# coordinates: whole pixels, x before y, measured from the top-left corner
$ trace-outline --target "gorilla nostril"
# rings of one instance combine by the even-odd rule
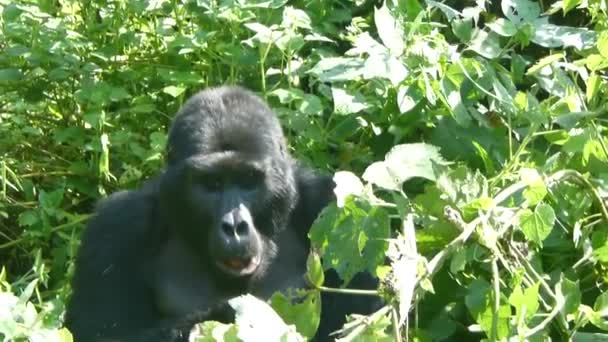
[[[222,222],[221,228],[224,234],[225,234],[228,236],[233,236],[235,233],[234,227],[230,224],[225,222],[223,224]]]
[[[248,225],[246,221],[241,221],[243,222],[238,223],[236,227],[236,231],[237,235],[243,236],[248,234],[249,229]]]

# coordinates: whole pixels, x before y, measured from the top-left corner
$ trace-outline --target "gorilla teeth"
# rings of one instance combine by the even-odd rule
[[[225,266],[226,266],[232,269],[239,270],[244,269],[248,266],[249,266],[251,262],[251,258],[229,258],[224,261]]]

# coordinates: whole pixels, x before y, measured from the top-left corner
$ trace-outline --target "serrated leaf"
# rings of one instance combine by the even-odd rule
[[[371,207],[365,203],[358,202],[348,199],[343,208],[339,209],[333,204],[325,208],[310,230],[309,236],[314,246],[318,248],[323,256],[322,260],[325,268],[334,268],[345,283],[349,282],[354,275],[362,271],[368,271],[373,274],[379,265],[383,264],[387,247],[387,240],[390,236],[390,222],[388,214],[382,207]]]
[[[519,226],[522,231],[528,240],[535,242],[538,245],[542,247],[542,243],[544,240],[550,233],[554,225],[556,217],[553,208],[546,204],[542,203],[537,205],[533,213],[530,209],[523,209],[519,214]]]

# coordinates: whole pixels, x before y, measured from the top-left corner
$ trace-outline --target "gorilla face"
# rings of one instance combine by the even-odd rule
[[[187,171],[184,204],[196,224],[193,228],[196,240],[208,242],[206,248],[212,265],[229,275],[236,276],[247,276],[253,274],[262,263],[263,255],[263,232],[266,230],[257,228],[256,222],[263,222],[262,213],[272,207],[271,198],[265,185],[266,172],[259,163],[247,160],[234,151],[227,151],[204,156],[190,157],[185,162]]]
[[[285,152],[284,139],[275,115],[261,102],[240,98],[249,94],[238,92],[233,96],[224,93],[222,106],[213,106],[214,112],[209,114],[199,102],[193,111],[188,103],[176,118],[169,138],[171,163],[162,177],[160,188],[161,208],[174,224],[169,231],[184,239],[208,266],[220,273],[230,277],[261,276],[276,253],[274,238],[285,227],[296,200],[296,193],[292,161]],[[182,140],[189,143],[183,146],[198,145],[198,150],[184,150],[180,148]],[[205,137],[201,137],[200,127],[205,127]],[[253,127],[256,123],[265,125],[264,129]],[[222,132],[220,136],[209,132]],[[248,108],[241,108],[245,102]]]

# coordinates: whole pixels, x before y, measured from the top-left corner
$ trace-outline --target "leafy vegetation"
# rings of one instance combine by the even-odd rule
[[[238,83],[260,92],[271,104],[283,122],[293,154],[315,166],[335,172],[337,203],[326,209],[309,233],[316,252],[309,260],[309,279],[314,289],[291,295],[307,297],[293,306],[286,295],[276,294],[270,303],[282,319],[252,297],[232,300],[238,315],[236,327],[210,322],[200,326],[199,341],[248,339],[269,331],[292,341],[314,334],[320,309],[310,298],[320,291],[337,291],[324,287],[321,267],[335,269],[346,282],[358,271],[368,270],[382,279],[379,291],[340,290],[355,295],[382,295],[387,305],[367,318],[352,316],[343,331],[344,341],[438,340],[544,340],[608,341],[608,77],[608,10],[603,0],[401,1],[327,0],[114,0],[98,1],[0,0],[0,265],[0,334],[5,340],[68,341],[71,335],[61,325],[79,235],[97,199],[117,189],[135,187],[162,167],[167,125],[185,98],[203,87]]]

